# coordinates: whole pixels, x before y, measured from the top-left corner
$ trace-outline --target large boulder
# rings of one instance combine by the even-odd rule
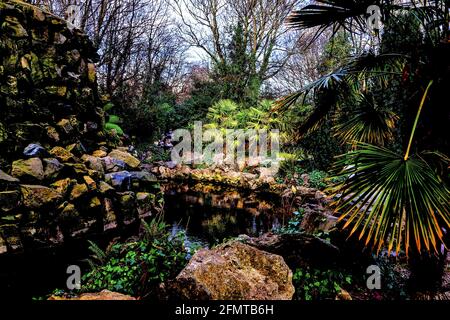
[[[245,235],[239,237],[239,240],[260,250],[263,250],[283,257],[290,268],[295,269],[299,267],[305,267],[309,266],[316,267],[328,267],[338,262],[340,253],[338,248],[330,243],[314,236],[302,233],[288,234],[279,234],[267,233],[255,239]]]
[[[169,286],[171,297],[176,299],[197,300],[292,300],[294,289],[292,282],[292,273],[284,261],[282,257],[262,251],[250,246],[237,242],[231,242],[210,250],[201,250],[197,252],[186,267]]]
[[[93,301],[97,300],[104,301],[125,300],[136,300],[135,298],[122,294],[105,290],[104,290],[99,293],[86,293],[82,294],[79,296],[74,298],[64,297],[54,296],[52,296],[47,300],[93,300]]]

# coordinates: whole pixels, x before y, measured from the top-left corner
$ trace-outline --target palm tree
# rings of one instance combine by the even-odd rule
[[[445,135],[448,129],[449,114],[441,103],[450,82],[448,63],[445,56],[449,56],[448,1],[426,1],[424,5],[418,6],[416,1],[403,2],[393,1],[317,0],[292,14],[288,22],[295,28],[316,30],[313,40],[326,30],[332,29],[333,34],[344,28],[352,36],[356,33],[366,32],[366,37],[374,36],[383,41],[383,33],[369,34],[365,25],[365,15],[369,5],[376,4],[381,8],[386,29],[397,22],[407,13],[418,25],[417,30],[423,43],[410,54],[390,51],[373,45],[364,52],[343,62],[339,68],[279,101],[276,109],[284,110],[293,106],[301,98],[305,99],[309,95],[325,98],[326,103],[320,103],[298,130],[303,134],[315,129],[326,117],[346,114],[344,121],[337,121],[335,128],[336,135],[355,147],[352,151],[338,158],[334,168],[336,176],[347,178],[333,187],[334,194],[339,196],[335,204],[345,228],[378,253],[386,247],[390,252],[404,250],[411,256],[426,252],[439,255],[445,242],[445,231],[450,231],[450,192],[447,186],[450,158],[434,150],[449,151],[449,145]],[[374,103],[370,92],[375,88],[387,91],[398,87],[413,93],[405,108],[401,109],[399,114]],[[394,129],[396,130],[398,143],[407,146],[401,154],[393,146]],[[399,118],[404,121],[404,130],[398,130],[396,122]],[[410,128],[413,119],[412,134],[406,136],[406,128]],[[433,151],[419,151],[432,147]]]

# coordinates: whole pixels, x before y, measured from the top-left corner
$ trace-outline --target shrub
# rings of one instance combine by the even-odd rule
[[[344,272],[333,270],[327,270],[323,271],[321,270],[304,268],[306,269],[297,269],[293,276],[293,283],[296,290],[296,299],[301,300],[324,300],[335,299],[336,295],[341,291],[343,285],[351,285],[353,281],[352,276],[342,273]]]
[[[125,294],[147,298],[154,298],[160,284],[175,277],[186,265],[188,253],[184,246],[184,234],[180,233],[173,236],[168,232],[166,224],[155,218],[149,225],[144,222],[145,235],[141,240],[124,243],[118,243],[111,245],[104,253],[99,247],[92,243],[90,248],[94,255],[90,263],[93,269],[83,277],[82,285],[82,292],[96,292],[106,289]]]
[[[109,133],[114,133],[119,136],[123,136],[124,134],[123,129],[118,125],[123,122],[122,121],[120,117],[116,115],[111,114],[107,114],[106,119],[106,121],[104,129]],[[108,112],[114,108],[114,104],[113,104],[109,101],[103,108],[105,112]]]
[[[325,189],[327,186],[326,179],[328,176],[328,174],[327,173],[322,171],[314,170],[309,175],[309,183],[310,187],[321,190]]]

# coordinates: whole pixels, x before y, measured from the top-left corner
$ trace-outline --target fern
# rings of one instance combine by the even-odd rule
[[[98,245],[93,242],[89,240],[88,241],[89,245],[90,245],[88,249],[93,253],[92,258],[98,261],[101,265],[105,264],[105,263],[107,259],[107,255]],[[95,267],[95,263],[91,260],[87,262],[91,265],[90,266],[94,265]]]

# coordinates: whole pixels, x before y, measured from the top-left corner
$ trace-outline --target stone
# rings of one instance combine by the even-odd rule
[[[104,201],[103,205],[104,209],[104,219],[103,217],[104,231],[105,231],[117,228],[118,223],[117,221],[117,217],[114,209],[114,205],[112,200],[108,198],[105,198]]]
[[[88,188],[86,184],[77,184],[73,186],[70,196],[70,200],[73,201],[78,199],[85,195],[89,192]]]
[[[292,272],[285,263],[282,257],[259,250],[255,248],[235,241],[220,246],[210,250],[203,249],[197,252],[185,268],[168,287],[172,296],[186,300],[291,300],[295,291],[292,281]]]
[[[60,163],[57,159],[51,158],[49,159],[44,159],[43,161],[45,169],[44,173],[45,179],[56,179],[64,167],[64,165]]]
[[[104,290],[99,293],[85,293],[80,295],[80,296],[73,298],[68,298],[56,296],[52,296],[47,300],[81,300],[90,301],[88,300],[95,301],[121,301],[119,300],[129,301],[136,300],[136,299],[130,296],[106,290]]]
[[[45,148],[38,144],[29,144],[24,150],[23,152],[24,156],[32,158],[38,157],[39,158],[45,157],[49,154],[48,153]]]
[[[127,190],[130,188],[131,184],[131,178],[132,178],[131,174],[127,171],[123,171],[121,172],[106,174],[105,177],[105,181],[109,184],[118,189],[123,189]]]
[[[54,189],[64,197],[66,197],[72,184],[72,180],[70,178],[66,178],[55,182],[56,183],[51,184],[51,187]]]
[[[83,155],[86,151],[86,150],[83,144],[81,143],[73,143],[75,144],[68,145],[66,148],[66,150],[77,156],[79,156]]]
[[[151,212],[154,206],[155,195],[153,194],[148,193],[144,192],[140,192],[136,194],[136,199],[138,212],[140,217],[146,216],[151,214]]]
[[[136,172],[130,172],[131,178],[133,180],[135,180],[141,183],[153,183],[158,182],[158,180],[155,175],[149,172],[145,171],[140,171]]]
[[[93,152],[92,156],[99,158],[103,158],[107,156],[107,152],[103,150],[97,150]]]
[[[99,125],[97,123],[90,121],[88,121],[85,125],[85,131],[89,133],[93,132],[97,132],[98,130]]]
[[[101,159],[106,172],[117,172],[125,170],[127,166],[127,164],[123,161],[122,161],[108,156]]]
[[[122,215],[124,216],[124,220],[128,222],[132,222],[133,220],[137,218],[136,201],[136,195],[132,192],[124,192],[122,193],[118,193],[118,198]]]
[[[19,230],[17,226],[15,225],[5,225],[0,227],[0,237],[1,237],[6,240],[7,248],[8,246],[8,251],[14,252],[18,252],[23,250],[23,246]]]
[[[315,267],[313,268],[329,267],[339,261],[340,250],[337,247],[323,240],[312,235],[308,235],[303,233],[287,234],[278,234],[268,233],[256,238],[252,238],[245,235],[240,236],[239,240],[246,244],[254,247],[258,249],[282,256],[291,269],[296,269],[300,267]]]
[[[0,236],[0,255],[3,254],[7,253],[7,244],[5,240],[3,239],[1,235]]]
[[[59,216],[58,217],[58,223],[62,230],[69,232],[76,228],[79,223],[80,218],[80,214],[76,208],[73,204],[69,203],[62,206],[62,210]]]
[[[74,129],[69,119],[63,119],[57,123],[57,126],[61,129],[59,130],[67,134],[70,134]]]
[[[21,199],[21,195],[19,191],[15,190],[16,191],[6,191],[0,192],[0,214],[3,210],[3,212],[9,212],[13,210],[19,206],[20,204]]]
[[[20,180],[11,176],[7,174],[1,170],[0,171],[0,184],[12,184],[12,185],[20,183]]]
[[[139,167],[140,163],[138,159],[126,152],[116,149],[111,152],[108,156],[114,159],[122,161],[126,163],[129,168],[135,169]]]
[[[104,169],[103,165],[102,160],[98,157],[87,155],[83,155],[81,159],[82,159],[85,164],[88,168],[96,171],[102,173],[100,174],[104,174]]]
[[[331,215],[331,212],[327,213],[324,209],[319,206],[316,206],[312,209],[306,209],[302,219],[301,226],[300,224],[302,230],[309,234],[314,234],[318,232],[329,232],[335,227],[337,223],[339,218]]]
[[[95,181],[89,176],[84,176],[83,179],[89,190],[89,191],[93,191],[97,190],[97,185]]]
[[[14,38],[24,38],[28,37],[28,34],[26,30],[21,24],[18,19],[18,18],[12,16],[8,16],[5,18],[5,22],[2,27],[6,33],[10,36]]]
[[[54,142],[58,142],[60,141],[60,137],[59,134],[55,128],[51,126],[49,126],[46,128],[47,132],[47,136]]]
[[[24,206],[29,209],[38,209],[44,206],[51,204],[57,203],[62,197],[60,193],[50,188],[44,186],[36,185],[21,185],[21,190],[23,201]]]
[[[89,175],[89,171],[87,167],[82,163],[65,163],[65,166],[69,169],[71,170],[71,174],[77,176],[81,178],[82,177],[86,175]]]
[[[88,78],[89,82],[94,83],[95,83],[96,79],[96,73],[95,64],[91,63],[88,63],[87,67],[88,69]]]
[[[341,290],[336,296],[335,300],[348,301],[349,301],[353,300],[351,296],[346,290],[342,289]]]
[[[99,184],[99,190],[102,195],[107,195],[111,194],[115,192],[115,189],[107,183],[103,181],[100,181]]]
[[[17,178],[29,181],[35,180],[40,181],[44,179],[44,170],[42,162],[39,158],[32,158],[27,160],[18,160],[13,162],[12,167],[12,175]]]
[[[68,151],[65,148],[58,146],[50,150],[50,154],[55,157],[59,160],[63,162],[68,162],[75,159],[75,157],[72,153]]]
[[[99,198],[97,197],[92,198],[89,202],[89,208],[92,209],[99,209],[97,208],[101,207],[101,202]]]

